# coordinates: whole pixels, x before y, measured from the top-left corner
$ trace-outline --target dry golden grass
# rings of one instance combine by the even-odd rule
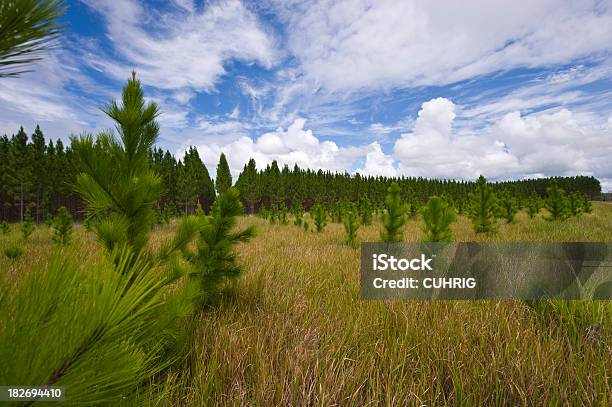
[[[393,302],[361,301],[359,287],[359,251],[343,245],[343,225],[331,224],[321,233],[307,232],[295,226],[270,225],[257,217],[242,218],[241,224],[257,224],[259,237],[239,247],[239,259],[245,270],[244,276],[227,295],[227,300],[221,307],[201,313],[196,323],[190,363],[182,369],[174,371],[137,400],[136,404],[201,406],[206,405],[342,405],[477,405],[609,405],[612,392],[612,361],[609,319],[603,319],[605,334],[593,337],[584,326],[570,327],[552,318],[546,318],[521,302],[509,301],[492,302],[426,301]],[[594,203],[594,213],[560,223],[531,220],[521,213],[514,225],[500,224],[499,234],[491,236],[475,236],[468,219],[461,217],[452,229],[457,241],[610,241],[612,226],[612,204]],[[4,257],[0,261],[0,268],[18,276],[44,259],[52,249],[49,231],[38,230],[24,248],[25,255],[13,263]],[[89,256],[98,256],[100,252],[91,235],[79,228],[71,250]],[[377,241],[380,225],[371,225],[358,230],[360,241]],[[407,241],[419,241],[421,234],[420,221],[409,221],[405,236]],[[156,245],[173,230],[173,225],[155,231],[152,244]],[[610,303],[599,303],[594,306],[608,317],[611,313]]]

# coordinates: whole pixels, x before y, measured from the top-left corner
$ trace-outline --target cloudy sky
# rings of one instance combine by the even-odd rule
[[[47,137],[68,139],[71,134],[99,131],[113,126],[98,108],[116,96],[133,68],[139,74],[149,98],[158,102],[162,111],[160,145],[180,157],[188,146],[195,145],[213,174],[220,152],[225,152],[235,175],[251,156],[261,168],[276,158],[281,164],[372,174],[472,179],[481,174],[496,180],[555,175],[593,174],[601,180],[605,191],[612,189],[612,0],[588,1],[534,0],[445,0],[337,0],[202,1],[69,0],[61,43],[33,72],[18,79],[0,79],[0,133],[13,134],[22,124],[29,133],[39,123]]]

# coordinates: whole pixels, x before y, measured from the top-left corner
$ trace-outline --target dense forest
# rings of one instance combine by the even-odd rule
[[[254,213],[263,205],[267,207],[284,205],[288,208],[299,202],[307,211],[317,202],[327,205],[344,200],[354,202],[366,198],[376,207],[382,206],[389,185],[395,180],[400,185],[402,199],[407,202],[424,203],[431,195],[440,195],[461,206],[475,186],[474,182],[417,178],[391,178],[355,175],[285,166],[280,168],[276,161],[260,170],[252,158],[245,166],[235,183],[247,212]],[[65,206],[75,218],[82,218],[83,205],[73,188],[79,169],[79,164],[70,145],[65,146],[61,139],[47,141],[41,129],[37,126],[30,138],[22,127],[15,135],[0,137],[0,220],[19,221],[28,215],[36,222],[41,222],[54,215],[59,207]],[[226,190],[232,183],[226,157],[221,155],[217,169],[218,179],[214,182],[196,149],[191,146],[182,158],[178,159],[168,151],[155,147],[150,153],[151,166],[162,179],[164,193],[157,208],[170,216],[194,213],[199,203],[207,214],[217,193]],[[519,199],[534,194],[545,197],[551,178],[534,179],[494,183],[495,189],[508,191]],[[593,199],[599,199],[601,189],[599,181],[591,176],[557,177],[558,185],[568,192],[579,192]]]

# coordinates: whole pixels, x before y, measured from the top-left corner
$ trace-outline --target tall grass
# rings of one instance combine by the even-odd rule
[[[271,225],[257,217],[241,217],[238,228],[255,225],[260,232],[251,242],[238,246],[238,261],[246,272],[233,288],[226,291],[220,306],[198,315],[192,337],[190,362],[125,402],[137,405],[488,405],[510,406],[523,405],[610,405],[612,391],[612,357],[611,306],[609,302],[553,302],[536,309],[518,301],[413,301],[401,302],[361,301],[359,289],[359,252],[344,244],[345,231],[342,224],[330,224],[320,233],[304,233],[298,226]],[[580,241],[609,242],[612,225],[612,204],[594,203],[593,213],[561,222],[547,222],[540,216],[530,220],[525,212],[517,213],[516,224],[500,224],[496,235],[475,234],[470,220],[460,215],[451,227],[455,241]],[[25,255],[14,261],[1,257],[0,268],[15,283],[37,264],[44,262],[53,247],[49,230],[39,227],[23,246]],[[73,249],[94,261],[100,253],[92,235],[75,226],[75,240],[81,243]],[[175,232],[177,223],[157,228],[149,241],[153,251]],[[359,241],[378,241],[381,220],[375,219],[371,226],[362,225],[357,232]],[[421,220],[408,220],[404,230],[404,241],[419,242],[423,237]],[[0,244],[8,244],[19,239],[17,230],[0,238]]]

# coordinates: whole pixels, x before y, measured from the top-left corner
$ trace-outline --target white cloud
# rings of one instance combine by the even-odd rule
[[[363,149],[351,147],[343,148],[330,141],[321,141],[313,135],[312,130],[304,130],[305,120],[300,118],[295,120],[286,130],[279,128],[273,132],[265,133],[253,140],[250,136],[243,136],[227,143],[215,143],[195,144],[210,172],[214,174],[220,153],[225,152],[234,180],[250,158],[254,158],[260,170],[276,159],[280,167],[287,165],[292,166],[296,164],[302,168],[322,169],[342,172],[351,167],[356,159],[364,154]],[[177,152],[180,158],[189,144],[188,142]]]
[[[107,35],[125,63],[114,62],[109,58],[100,56],[92,61],[93,65],[118,79],[125,79],[131,69],[135,69],[145,84],[163,89],[182,90],[189,89],[211,91],[219,77],[227,73],[223,64],[233,59],[255,62],[267,68],[272,67],[276,56],[274,40],[259,22],[255,14],[251,13],[240,1],[232,0],[209,3],[203,12],[196,12],[191,1],[174,1],[180,9],[157,15],[134,0],[120,0],[109,2],[83,0],[89,7],[104,15],[107,25]],[[180,100],[188,100],[184,94],[178,94]]]
[[[279,15],[288,24],[290,50],[298,57],[301,68],[309,80],[330,90],[351,90],[365,88],[387,88],[397,86],[434,85],[446,84],[497,71],[520,67],[540,67],[569,61],[606,52],[612,50],[612,8],[609,2],[595,1],[569,2],[558,0],[519,0],[511,2],[499,0],[472,0],[451,2],[444,0],[418,0],[406,1],[384,0],[354,0],[286,1],[276,2]]]
[[[593,126],[579,122],[571,111],[562,109],[555,112],[524,117],[518,112],[507,113],[491,127],[476,131],[454,134],[452,129],[456,107],[449,99],[437,98],[423,104],[412,132],[402,134],[395,144],[393,152],[399,172],[405,175],[441,178],[454,178],[473,179],[482,173],[493,180],[558,175],[594,175],[608,182],[612,177],[612,168],[609,164],[609,158],[612,153],[612,125]]]
[[[368,146],[369,150],[366,154],[365,165],[363,169],[357,169],[356,172],[366,175],[393,177],[397,176],[398,172],[394,165],[394,158],[385,154],[382,150],[380,144],[374,142]]]

